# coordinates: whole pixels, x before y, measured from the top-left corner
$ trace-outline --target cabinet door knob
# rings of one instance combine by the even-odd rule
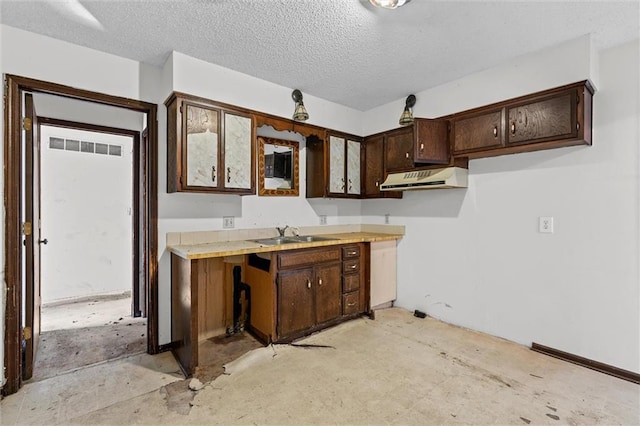
[[[307,281],[307,288],[310,289],[311,287],[311,281],[309,278]]]
[[[498,129],[496,125],[495,127],[494,125],[493,132],[494,137],[497,137],[498,133]]]
[[[407,151],[405,154],[405,158],[409,159],[407,158],[409,158],[409,154]]]
[[[514,136],[516,132],[516,126],[515,122],[512,122],[511,127],[511,132]]]
[[[212,172],[211,174],[212,182],[215,182],[216,180],[216,169],[215,165],[213,166],[212,167]]]
[[[231,181],[231,171],[230,167],[227,167],[227,182],[230,183]]]
[[[580,129],[580,124],[578,121],[576,124],[576,130],[579,131]]]
[[[379,185],[379,181],[376,181],[375,184],[376,187],[380,186]]]
[[[424,151],[424,143],[421,143],[420,146],[420,151]]]
[[[348,180],[349,186],[349,190],[352,190],[352,183],[351,179]]]
[[[322,280],[320,277],[318,280],[318,285],[322,285]]]

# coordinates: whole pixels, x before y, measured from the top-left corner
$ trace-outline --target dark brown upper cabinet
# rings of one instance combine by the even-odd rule
[[[459,157],[478,158],[578,145],[591,145],[592,100],[593,88],[587,80],[494,104],[450,116],[452,122],[450,135],[452,143],[454,156]]]
[[[360,198],[362,193],[362,177],[363,157],[362,138],[357,136],[337,132],[327,131],[324,140],[315,138],[307,138],[306,150],[307,158],[307,198],[324,197],[349,198]]]
[[[194,96],[174,92],[165,103],[167,107],[167,137],[168,149],[167,192],[231,193],[244,195],[255,193],[255,128],[253,116],[250,111]]]
[[[414,149],[414,163],[431,164],[447,164],[450,162],[449,121],[444,119],[435,119],[415,118],[413,125]]]
[[[386,177],[385,167],[384,163],[385,159],[385,133],[380,133],[364,138],[363,142],[364,148],[364,166],[363,173],[364,189],[363,198],[402,198],[402,192],[392,191],[380,191],[380,186],[384,181]]]
[[[385,133],[385,163],[386,171],[390,172],[406,170],[410,169],[414,167],[414,139],[412,126],[400,128]]]

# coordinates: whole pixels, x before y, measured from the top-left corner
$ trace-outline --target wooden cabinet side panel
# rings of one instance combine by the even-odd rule
[[[282,272],[278,273],[278,284],[277,288],[278,296],[278,312],[277,333],[279,339],[293,333],[310,328],[315,324],[314,298],[313,277],[313,268]]]
[[[392,301],[396,299],[397,280],[397,249],[395,240],[389,241],[370,242],[370,305],[372,308]]]
[[[182,165],[181,149],[178,148],[178,144],[181,143],[178,135],[180,135],[180,120],[178,114],[178,105],[179,101],[174,97],[171,102],[167,106],[167,192],[172,193],[180,190],[180,179],[182,172]]]
[[[325,158],[326,154],[323,140],[313,136],[307,138],[306,145],[306,198],[314,198],[323,197],[326,195],[327,185],[325,170]]]
[[[272,276],[270,273],[248,265],[245,270],[245,282],[251,287],[251,308],[250,321],[251,327],[257,330],[263,335],[272,339],[275,337],[275,314],[273,305],[273,301],[275,297]]]
[[[448,120],[421,119],[417,118],[414,123],[414,145],[415,149],[414,158],[414,162],[418,163],[437,164],[448,164],[450,160],[450,146],[448,130],[449,126]]]
[[[192,280],[195,276],[192,272],[192,261],[184,259],[172,253],[171,257],[172,291],[172,341],[174,345],[173,350],[184,371],[189,375],[193,374],[198,362],[198,320],[197,315],[192,316],[192,312],[197,312],[198,304],[197,285],[192,287]]]
[[[206,259],[199,259],[194,265],[199,298],[198,311],[198,340],[204,340],[208,338],[225,334],[226,330],[226,300],[230,293],[226,286],[232,289],[233,283],[226,281],[225,272],[225,264],[222,258],[208,258]]]
[[[342,312],[342,296],[341,273],[340,263],[328,265],[315,268],[315,287],[316,323],[320,324],[339,317]]]

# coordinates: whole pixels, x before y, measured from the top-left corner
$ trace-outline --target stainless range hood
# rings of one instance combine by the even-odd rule
[[[389,174],[386,180],[380,187],[381,191],[398,191],[424,189],[453,188],[466,188],[468,185],[468,169],[457,167],[449,167],[437,169],[423,170],[408,172]]]

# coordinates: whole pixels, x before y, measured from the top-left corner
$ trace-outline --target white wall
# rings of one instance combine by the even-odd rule
[[[406,192],[403,200],[363,201],[363,221],[380,221],[383,213],[391,213],[391,222],[406,225],[406,236],[399,244],[399,284],[397,305],[411,309],[420,309],[437,318],[527,345],[535,342],[636,372],[640,372],[639,237],[639,147],[640,101],[639,90],[639,45],[638,41],[599,53],[599,88],[594,97],[593,146],[568,148],[469,161],[470,187],[465,190]],[[435,116],[587,78],[593,68],[590,60],[574,56],[586,55],[582,40],[577,40],[416,95],[419,102],[432,104],[430,116]],[[392,115],[400,110],[395,103],[366,114],[365,128],[373,129],[383,110]],[[555,234],[542,234],[537,232],[538,216],[554,216]]]
[[[64,299],[114,293],[120,293],[132,290],[132,171],[133,161],[132,150],[133,142],[131,137],[46,126],[41,127],[41,238],[48,238],[48,244],[41,246],[41,292],[43,304]],[[80,140],[122,146],[122,156],[118,156],[50,149],[48,141],[52,137]]]

